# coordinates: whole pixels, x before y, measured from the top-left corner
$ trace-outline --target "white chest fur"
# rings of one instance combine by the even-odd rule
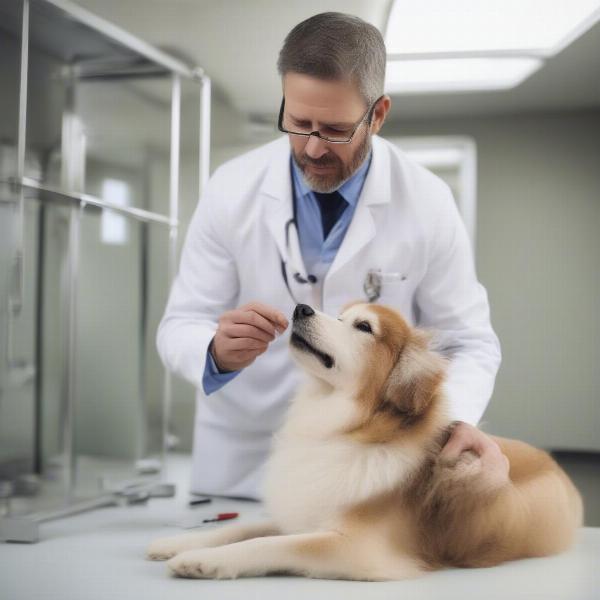
[[[268,512],[284,532],[289,533],[332,527],[337,517],[345,508],[397,487],[419,464],[422,454],[421,449],[386,445],[367,445],[341,438],[317,439],[309,435],[304,436],[283,430],[276,440],[273,453],[268,463],[265,484],[265,501]]]

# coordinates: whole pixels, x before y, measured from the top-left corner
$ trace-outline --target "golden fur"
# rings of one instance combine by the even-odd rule
[[[451,465],[438,456],[451,431],[443,389],[446,361],[428,349],[428,334],[408,325],[400,315],[387,307],[352,303],[337,320],[318,312],[304,316],[295,313],[291,352],[310,377],[291,405],[286,423],[276,437],[265,483],[265,503],[273,520],[253,525],[236,525],[206,533],[193,533],[155,541],[147,551],[151,559],[166,559],[173,574],[191,577],[233,577],[288,572],[314,577],[372,580],[402,579],[447,566],[470,567],[492,566],[507,560],[558,553],[569,547],[582,520],[581,497],[565,473],[547,453],[515,440],[494,437],[509,462],[509,481],[499,481],[483,468],[479,456],[467,450]]]

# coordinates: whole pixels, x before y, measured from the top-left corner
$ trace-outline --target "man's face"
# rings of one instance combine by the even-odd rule
[[[290,130],[294,124],[301,125],[301,130],[319,131],[326,136],[328,132],[353,129],[364,115],[368,107],[356,87],[349,82],[325,80],[297,73],[289,73],[284,76],[283,82],[285,101],[285,121]],[[371,146],[371,134],[369,125],[366,118],[356,132],[351,142],[346,144],[333,144],[313,136],[309,137],[289,135],[293,156],[303,175],[306,182],[314,191],[327,193],[335,190],[354,174],[368,156]]]

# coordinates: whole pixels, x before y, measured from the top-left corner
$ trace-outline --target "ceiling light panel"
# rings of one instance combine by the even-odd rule
[[[385,91],[389,94],[432,93],[496,90],[509,89],[518,85],[543,65],[542,61],[535,58],[470,58],[460,59],[393,61],[387,63]]]
[[[386,45],[388,55],[475,52],[518,52],[550,56],[560,51],[592,26],[600,17],[600,0],[395,0],[390,15],[386,32]]]

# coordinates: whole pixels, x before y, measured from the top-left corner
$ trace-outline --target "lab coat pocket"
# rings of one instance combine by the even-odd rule
[[[364,286],[364,291],[369,301],[376,302],[385,297],[396,298],[404,293],[407,286],[408,275],[402,271],[386,271],[379,269],[370,269],[365,277]]]

